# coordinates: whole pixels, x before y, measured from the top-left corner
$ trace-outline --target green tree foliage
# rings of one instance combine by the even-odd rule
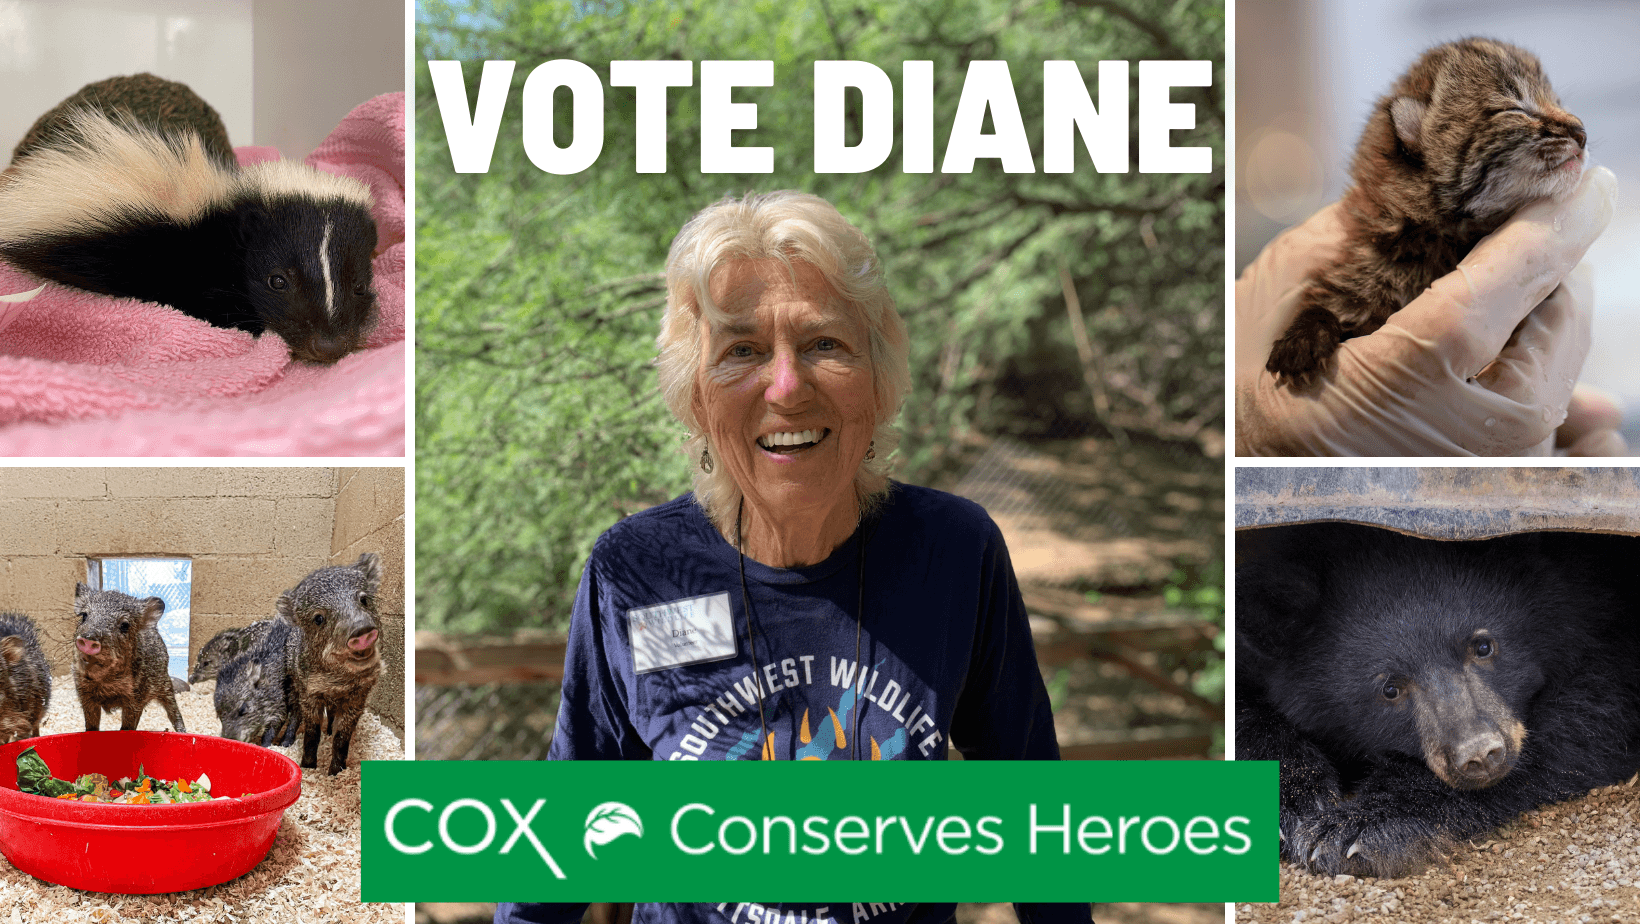
[[[689,462],[676,451],[683,433],[660,402],[651,365],[663,296],[660,274],[671,238],[694,212],[725,195],[782,188],[809,190],[832,201],[875,242],[911,335],[914,390],[903,415],[900,476],[915,480],[965,430],[1019,429],[1068,417],[1111,431],[1185,441],[1223,424],[1223,4],[1212,0],[756,0],[752,3],[421,1],[417,9],[416,117],[418,614],[424,625],[460,632],[562,624],[590,544],[619,516],[687,490]],[[1013,174],[982,158],[970,174],[903,174],[899,143],[882,167],[861,175],[813,173],[813,61],[861,59],[880,66],[899,90],[903,60],[933,60],[935,167],[940,165],[970,61],[1007,60],[1038,172]],[[666,174],[635,173],[634,89],[605,86],[603,150],[594,166],[574,176],[548,175],[528,161],[521,139],[522,83],[535,65],[558,57],[583,61],[607,83],[610,60],[696,61],[694,86],[668,91]],[[1043,60],[1075,59],[1096,101],[1098,60],[1132,61],[1131,172],[1096,173],[1079,138],[1074,174],[1042,174]],[[775,148],[772,176],[700,173],[700,60],[770,59],[775,86],[737,88],[734,101],[757,103],[758,128],[735,133],[734,144]],[[1173,146],[1212,148],[1212,174],[1137,173],[1138,60],[1211,60],[1213,86],[1174,88],[1171,99],[1195,105],[1196,128],[1172,132]],[[518,62],[488,174],[455,174],[426,60],[462,60],[469,101],[475,100],[482,60]],[[554,109],[557,144],[571,141],[569,92],[559,90]],[[849,91],[847,143],[860,138],[858,91]],[[1073,325],[1067,302],[1078,305],[1086,336]]]

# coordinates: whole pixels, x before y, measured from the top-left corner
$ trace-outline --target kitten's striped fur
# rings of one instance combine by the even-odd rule
[[[1369,334],[1439,277],[1451,272],[1472,247],[1523,205],[1540,197],[1562,197],[1577,187],[1584,164],[1586,135],[1581,121],[1563,109],[1536,57],[1523,49],[1497,41],[1473,38],[1441,45],[1425,53],[1376,106],[1354,155],[1351,186],[1342,202],[1348,236],[1341,258],[1309,281],[1298,317],[1272,348],[1266,369],[1291,384],[1305,386],[1325,372],[1342,340]]]

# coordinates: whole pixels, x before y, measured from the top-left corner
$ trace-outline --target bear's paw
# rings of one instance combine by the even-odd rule
[[[1347,874],[1359,877],[1397,878],[1412,875],[1447,856],[1448,840],[1429,819],[1389,800],[1364,797],[1333,805],[1298,820],[1285,832],[1284,854],[1289,860],[1308,870],[1327,875]]]

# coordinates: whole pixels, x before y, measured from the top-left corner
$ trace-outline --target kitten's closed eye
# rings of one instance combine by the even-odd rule
[[[1456,177],[1455,192],[1462,197],[1463,213],[1479,218],[1505,218],[1526,203],[1541,197],[1560,197],[1574,190],[1585,160],[1586,133],[1580,120],[1556,106],[1533,113],[1523,109],[1508,111],[1493,119],[1478,120],[1471,128],[1472,141]]]

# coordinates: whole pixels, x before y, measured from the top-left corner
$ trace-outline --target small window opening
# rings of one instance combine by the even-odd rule
[[[165,602],[165,610],[158,627],[167,649],[169,675],[185,679],[189,673],[190,604],[191,598],[191,560],[161,558],[91,559],[88,563],[88,584],[95,589],[118,591],[137,598],[158,597]]]

